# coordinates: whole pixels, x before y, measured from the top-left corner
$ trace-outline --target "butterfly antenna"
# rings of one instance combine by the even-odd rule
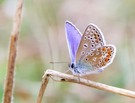
[[[51,64],[58,63],[66,63],[67,64],[69,62],[50,62]]]

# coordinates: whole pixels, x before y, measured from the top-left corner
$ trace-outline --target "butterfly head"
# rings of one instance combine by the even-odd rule
[[[69,70],[72,71],[73,74],[76,75],[80,74],[79,70],[78,72],[78,66],[77,68],[76,63],[72,62],[72,63],[67,66],[69,66]]]
[[[69,69],[72,71],[75,67],[75,63],[72,63],[68,64]]]

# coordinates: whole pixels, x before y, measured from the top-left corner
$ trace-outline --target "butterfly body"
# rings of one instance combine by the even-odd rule
[[[84,74],[85,75],[87,71],[88,67],[90,69],[92,69],[92,66],[84,64],[85,63],[80,62],[76,64],[75,63],[71,63],[69,66],[69,69],[74,73],[72,74],[79,75],[83,75]]]
[[[66,22],[66,34],[69,51],[70,56],[71,60],[71,64],[69,65],[69,69],[71,70],[74,75],[78,75],[93,74],[98,73],[104,70],[104,68],[111,64],[114,58],[116,51],[115,46],[111,45],[106,45],[106,43],[103,35],[99,28],[95,25],[93,24],[89,24],[85,31],[83,35],[79,32],[79,31],[71,22],[67,21]]]

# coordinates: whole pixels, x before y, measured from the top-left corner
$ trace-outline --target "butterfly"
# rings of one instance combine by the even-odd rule
[[[69,69],[74,75],[78,75],[83,76],[81,75],[95,74],[103,71],[107,66],[111,64],[114,58],[116,53],[116,49],[114,45],[106,45],[106,43],[104,37],[104,36],[99,28],[94,24],[90,23],[85,30],[83,36],[80,32],[76,27],[76,26],[71,23],[72,22],[66,21],[65,26],[66,36],[69,52],[71,60],[71,62],[69,65]]]

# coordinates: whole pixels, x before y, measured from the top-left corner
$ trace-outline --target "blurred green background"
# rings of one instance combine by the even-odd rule
[[[55,61],[58,62],[70,62],[68,50],[65,37],[65,21],[68,20],[75,24],[78,29],[83,33],[86,27],[89,23],[93,23],[97,25],[102,31],[105,37],[107,44],[113,44],[116,46],[117,50],[116,56],[113,63],[103,72],[99,74],[95,75],[90,75],[88,79],[114,86],[127,89],[134,91],[135,89],[135,24],[135,0],[70,0],[24,0],[23,16],[21,29],[21,33],[19,37],[18,46],[17,59],[14,92],[14,103],[33,103],[36,101],[38,93],[41,83],[41,79],[43,74],[46,69],[53,69],[61,72],[65,72],[68,68],[67,64],[60,63],[58,64],[50,64],[49,62]],[[90,88],[80,85],[68,83],[58,83],[54,81],[50,81],[43,99],[43,103],[108,103],[135,103],[133,99],[107,92],[101,91],[96,89]],[[17,0],[0,0],[0,101],[2,101],[2,98],[8,58],[9,41],[11,32],[12,30],[13,18],[15,11]]]

